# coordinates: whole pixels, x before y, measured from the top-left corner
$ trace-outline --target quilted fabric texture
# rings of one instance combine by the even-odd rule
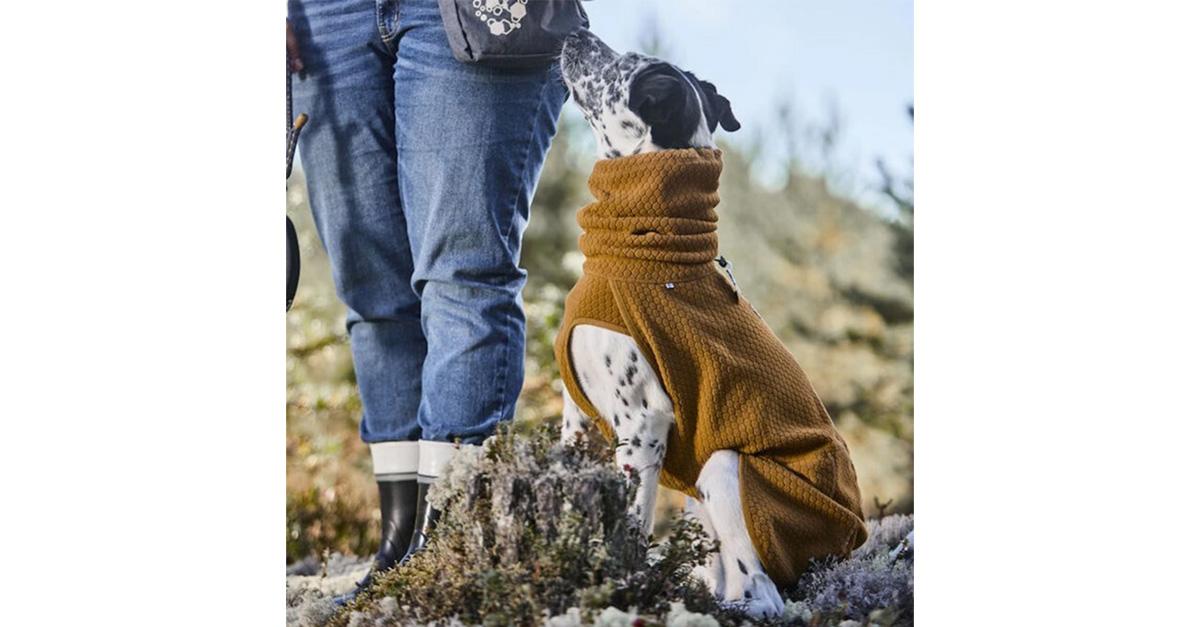
[[[674,404],[676,415],[660,479],[661,484],[699,498],[695,484],[703,465],[714,451],[728,449],[740,452],[742,506],[749,533],[769,575],[778,585],[793,586],[812,558],[847,554],[866,539],[856,475],[846,446],[800,366],[717,265],[717,188],[721,167],[720,151],[684,148],[597,162],[588,184],[597,201],[579,210],[580,246],[585,255],[584,274],[567,297],[563,323],[556,340],[556,357],[567,389],[581,409],[594,419],[600,416],[576,382],[567,344],[574,325],[592,324],[631,336],[651,364]],[[611,441],[613,434],[605,420],[594,421]]]

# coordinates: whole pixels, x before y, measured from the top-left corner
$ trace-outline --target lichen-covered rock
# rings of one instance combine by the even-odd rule
[[[577,607],[580,621],[617,620],[614,611],[665,616],[675,600],[697,611],[722,612],[703,585],[688,575],[715,548],[694,520],[678,518],[665,541],[653,546],[628,513],[634,494],[632,480],[612,462],[612,450],[598,435],[573,445],[561,445],[553,429],[545,428],[528,437],[503,430],[480,447],[455,457],[429,497],[443,515],[429,548],[405,566],[380,577],[376,586],[334,620],[341,623],[378,618],[378,599],[394,598],[397,609],[392,619],[419,622],[458,620],[468,624],[530,624],[553,620],[555,624],[571,624]]]
[[[296,627],[316,627],[326,624],[335,613],[331,598],[352,588],[357,580],[365,574],[370,565],[370,560],[361,559],[335,554],[322,562],[313,559],[289,569],[286,587],[287,611],[287,624]]]

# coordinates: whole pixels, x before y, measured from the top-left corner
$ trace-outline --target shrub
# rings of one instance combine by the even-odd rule
[[[332,624],[351,627],[400,624],[504,625],[740,625],[750,621],[736,606],[719,604],[692,573],[716,548],[696,521],[687,516],[674,516],[664,539],[656,544],[641,534],[639,524],[628,515],[636,480],[612,464],[611,450],[597,434],[572,446],[559,444],[553,426],[544,426],[527,435],[504,429],[482,447],[465,449],[451,464],[429,497],[443,514],[430,546],[404,567],[384,573],[367,592],[332,618]],[[812,625],[910,625],[912,597],[911,516],[894,516],[869,523],[870,539],[847,559],[816,562],[788,597],[786,616],[766,624]]]
[[[835,624],[843,620],[889,625],[911,624],[913,599],[912,515],[897,515],[878,520],[868,520],[869,539],[846,560],[825,560],[815,563],[802,578],[790,597],[819,620]]]
[[[378,609],[377,599],[395,598],[396,618],[424,622],[455,618],[467,624],[501,625],[538,623],[576,608],[589,620],[610,606],[652,614],[669,613],[672,601],[682,601],[693,610],[722,613],[706,589],[689,575],[715,548],[694,520],[677,517],[663,543],[652,544],[629,513],[635,484],[612,463],[611,449],[596,435],[570,447],[559,444],[553,427],[545,426],[528,438],[505,430],[478,449],[465,449],[451,464],[430,497],[443,514],[431,546],[406,566],[386,573],[371,590],[338,618],[348,622],[352,610]]]

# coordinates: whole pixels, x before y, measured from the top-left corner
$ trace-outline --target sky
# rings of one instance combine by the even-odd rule
[[[913,9],[911,0],[593,0],[584,3],[591,20],[591,30],[619,51],[639,50],[650,22],[656,24],[667,51],[666,59],[713,83],[730,101],[744,128],[723,138],[730,142],[746,142],[758,134],[770,156],[785,155],[777,115],[781,102],[787,102],[801,119],[816,122],[827,119],[832,108],[838,110],[844,135],[836,159],[850,175],[838,185],[859,201],[886,209],[884,198],[869,189],[877,177],[874,162],[881,157],[897,172],[910,172],[912,151],[912,126],[905,109],[913,100]],[[771,180],[770,163],[780,159],[766,159],[764,180]]]

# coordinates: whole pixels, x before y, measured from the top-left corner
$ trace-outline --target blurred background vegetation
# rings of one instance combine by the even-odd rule
[[[912,511],[913,391],[913,203],[911,170],[894,173],[880,160],[874,187],[891,202],[885,207],[862,207],[840,191],[837,181],[849,175],[837,156],[842,124],[834,113],[818,121],[803,119],[784,103],[779,107],[769,140],[786,142],[787,151],[766,151],[762,129],[746,128],[737,143],[722,143],[726,161],[720,188],[720,247],[732,263],[740,287],[804,368],[850,446],[868,515]],[[301,172],[298,168],[287,186],[288,212],[299,228],[304,267],[295,306],[287,315],[287,552],[289,562],[328,551],[366,555],[374,552],[378,536],[376,496],[368,450],[356,434],[360,409],[344,323],[345,311],[333,293],[329,266],[314,230]],[[515,416],[518,429],[561,419],[561,385],[552,349],[564,298],[581,270],[574,213],[591,199],[585,184],[595,158],[593,140],[581,119],[568,104],[541,177],[524,243],[522,264],[530,273],[524,296],[528,322],[526,378]],[[659,513],[680,506],[678,496],[663,490]],[[652,32],[642,49],[652,51],[661,45]],[[777,173],[767,179],[755,174],[765,170]]]

